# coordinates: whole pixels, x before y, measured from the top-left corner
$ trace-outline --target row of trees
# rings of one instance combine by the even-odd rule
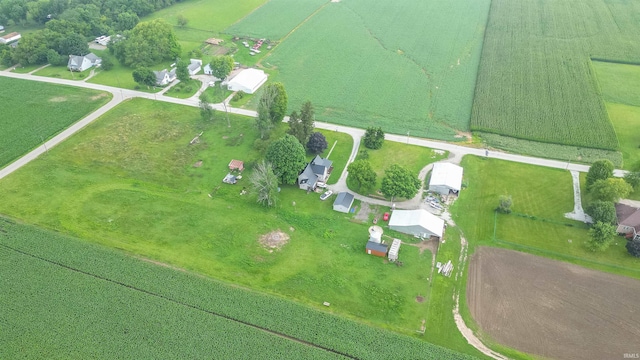
[[[619,199],[627,196],[636,188],[640,185],[640,173],[629,173],[623,178],[617,178],[613,177],[614,165],[610,160],[598,160],[591,165],[586,177],[586,185],[587,191],[594,200],[586,207],[586,211],[591,217],[593,221],[593,225],[589,231],[590,237],[588,244],[589,248],[593,251],[604,251],[609,247],[616,235],[617,218],[615,204]],[[640,256],[638,252],[635,256]]]

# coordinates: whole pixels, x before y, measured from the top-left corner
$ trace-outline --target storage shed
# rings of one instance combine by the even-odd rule
[[[267,75],[261,70],[250,68],[242,71],[233,78],[228,82],[228,89],[232,91],[242,91],[248,94],[253,94],[259,87],[265,83],[267,79]]]
[[[349,212],[353,203],[354,199],[354,195],[347,192],[342,192],[337,195],[336,199],[333,204],[333,210],[340,212],[347,213]]]
[[[244,170],[244,165],[243,161],[232,159],[234,160],[231,160],[228,166],[231,171],[235,170],[242,171]]]
[[[385,257],[387,254],[388,246],[385,244],[373,242],[367,242],[366,248],[366,252],[367,254],[381,257]]]
[[[429,191],[435,192],[446,196],[452,192],[458,194],[461,188],[463,173],[463,168],[454,164],[446,162],[438,162],[440,163],[435,163],[433,167],[429,184]]]
[[[443,220],[423,209],[419,209],[415,210],[394,210],[389,221],[389,228],[406,234],[423,237],[428,237],[435,236],[441,239],[444,229],[444,220]]]
[[[401,244],[401,240],[397,239],[394,239],[388,253],[388,259],[391,261],[396,261],[398,258],[399,249]]]

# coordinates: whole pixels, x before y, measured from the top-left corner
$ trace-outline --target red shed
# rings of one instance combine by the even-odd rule
[[[368,241],[366,247],[366,253],[372,255],[382,257],[386,257],[388,250],[388,246],[384,244]]]
[[[229,169],[232,170],[244,171],[243,161],[233,159],[229,164]]]

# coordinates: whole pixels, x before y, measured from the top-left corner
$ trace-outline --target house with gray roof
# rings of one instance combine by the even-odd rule
[[[314,190],[319,182],[326,182],[332,169],[332,160],[324,159],[318,155],[310,161],[298,177],[298,182],[300,189],[307,190]]]
[[[202,64],[202,60],[196,59],[190,59],[190,63],[187,67],[190,75],[194,75],[201,71]]]
[[[96,55],[92,53],[83,56],[75,55],[69,55],[68,70],[81,72],[95,66],[99,66],[101,62],[101,58]]]
[[[354,201],[354,195],[350,193],[346,192],[342,192],[337,195],[336,199],[333,204],[333,210],[338,212],[349,213]]]
[[[160,71],[154,71],[154,73],[156,77],[156,84],[159,86],[164,86],[170,83],[176,79],[176,72],[175,68],[168,72],[166,68]]]

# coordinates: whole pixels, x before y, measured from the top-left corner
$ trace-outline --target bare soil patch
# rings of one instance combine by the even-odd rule
[[[94,101],[107,96],[107,93],[101,93],[96,95],[95,95],[90,98],[90,100]]]
[[[53,97],[49,99],[49,102],[64,102],[68,100],[67,97],[57,96],[59,97]]]
[[[270,252],[273,252],[273,250],[280,250],[290,239],[289,235],[285,233],[279,229],[261,236],[259,239],[260,244],[266,249]]]
[[[423,303],[425,299],[424,298],[423,296],[417,296],[416,298],[416,302],[421,303]]]
[[[369,204],[365,202],[361,202],[359,210],[354,218],[356,220],[364,222],[367,222],[371,211]]]
[[[524,352],[555,359],[607,359],[622,358],[624,353],[640,353],[640,313],[637,309],[637,303],[640,296],[640,281],[634,279],[583,268],[579,266],[510,250],[480,247],[471,258],[467,288],[467,300],[472,316],[482,330],[497,342]]]
[[[195,163],[194,163],[193,167],[196,168],[198,168],[202,166],[203,162],[202,160],[199,160]]]

